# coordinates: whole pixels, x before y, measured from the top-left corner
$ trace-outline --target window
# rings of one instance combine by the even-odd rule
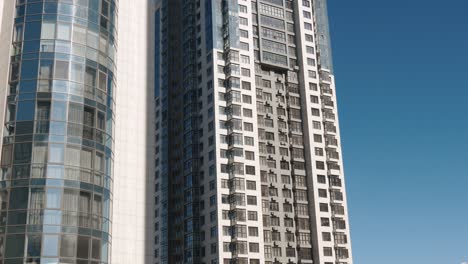
[[[242,25],[248,25],[248,19],[243,17],[239,17],[239,24]]]
[[[320,206],[320,211],[323,212],[327,212],[329,211],[328,206],[328,204],[324,203],[320,203],[319,208]]]
[[[248,195],[247,198],[247,204],[250,205],[257,205],[257,198],[256,196],[252,196]]]
[[[250,236],[258,237],[258,228],[256,227],[250,227],[248,229],[249,233],[249,237]]]
[[[249,35],[248,31],[244,30],[240,30],[239,33],[240,31],[240,37],[247,38],[249,37]]]
[[[44,22],[42,25],[41,39],[55,39],[55,28],[56,24],[52,22]]]
[[[256,190],[256,182],[254,181],[247,181],[247,190]]]
[[[323,248],[324,256],[333,256],[332,248],[330,247],[325,247]]]
[[[318,134],[314,134],[314,142],[321,143],[322,143],[322,136]]]
[[[251,221],[257,221],[258,219],[258,215],[256,211],[248,211],[248,220]]]
[[[315,155],[318,156],[323,156],[324,154],[323,148],[315,147]]]
[[[247,90],[251,90],[251,86],[250,82],[242,81],[242,89]]]
[[[318,121],[313,121],[313,128],[319,130],[321,130],[321,123]]]
[[[282,8],[275,7],[270,5],[265,5],[267,4],[260,3],[259,8],[259,12],[260,12],[267,15],[280,18],[284,18],[284,12]]]
[[[66,40],[70,40],[71,36],[71,27],[69,24],[59,23],[57,29],[57,39]]]
[[[252,102],[251,96],[247,95],[242,95],[242,101],[245,103],[251,104]]]
[[[253,137],[249,137],[245,136],[244,139],[245,145],[252,146],[254,146],[254,139]]]
[[[326,198],[327,196],[327,190],[323,189],[319,189],[318,191],[319,195],[319,197]]]
[[[251,175],[255,175],[255,167],[253,166],[245,166],[246,174]]]
[[[245,131],[248,131],[253,132],[253,124],[251,123],[244,122],[244,127]]]
[[[328,218],[321,218],[321,226],[330,226],[330,219]]]
[[[250,63],[250,59],[249,56],[243,55],[240,56],[241,60],[241,63],[249,64]],[[247,76],[250,76],[250,72],[249,75]]]
[[[254,152],[249,151],[245,151],[245,156],[246,160],[255,160]]]
[[[317,175],[317,179],[318,183],[325,184],[326,184],[326,177],[323,175]]]
[[[239,5],[239,12],[242,13],[247,13],[247,6],[241,5]]]
[[[249,51],[249,44],[244,42],[240,42],[240,46],[239,44],[240,49],[247,51]]]

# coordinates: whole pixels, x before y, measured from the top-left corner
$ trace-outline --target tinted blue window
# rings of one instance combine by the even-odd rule
[[[27,7],[27,13],[28,15],[35,14],[41,14],[42,12],[43,3],[34,3],[32,4],[28,4]]]
[[[23,53],[37,52],[39,51],[40,43],[37,39],[36,41],[25,41],[23,44]]]
[[[37,78],[38,70],[38,61],[36,60],[26,60],[28,61],[23,61],[21,67],[21,79],[35,79]]]
[[[57,3],[45,3],[44,10],[45,13],[57,13]]]
[[[40,39],[41,33],[41,22],[28,22],[30,23],[26,23],[24,36],[24,40],[29,40]]]
[[[20,101],[19,103],[18,101],[17,120],[18,121],[25,121],[32,120],[34,119],[35,107],[35,102],[33,101]]]
[[[20,93],[24,93],[35,92],[36,90],[36,82],[35,80],[33,81],[21,81],[20,85],[20,89],[19,91]]]

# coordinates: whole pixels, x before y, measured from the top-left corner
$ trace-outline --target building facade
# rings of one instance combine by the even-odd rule
[[[0,2],[0,118],[2,134],[0,158],[0,263],[10,264],[23,263],[135,264],[160,263],[254,264],[293,263],[352,264],[352,259],[335,87],[327,19],[326,0],[25,0],[5,0]]]
[[[152,263],[153,247],[149,242],[153,230],[154,118],[154,44],[153,35],[154,7],[152,1],[84,0],[51,1],[37,0],[6,0],[1,2],[0,61],[0,103],[2,122],[2,138],[0,192],[0,263]]]
[[[352,264],[352,258],[334,78],[329,35],[326,0],[206,0],[202,1],[160,0],[156,9],[156,72],[157,80],[155,96],[156,117],[155,225],[155,263],[268,263],[295,263]]]

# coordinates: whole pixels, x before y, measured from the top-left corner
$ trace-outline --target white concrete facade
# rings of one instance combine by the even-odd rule
[[[117,68],[116,111],[115,143],[113,221],[111,263],[116,264],[144,264],[151,263],[153,251],[152,237],[153,223],[153,183],[154,160],[153,156],[154,144],[153,133],[154,129],[153,84],[153,58],[154,50],[151,44],[152,36],[151,22],[152,17],[151,0],[139,0],[131,1],[123,0],[119,1]]]
[[[6,97],[8,93],[8,85],[10,69],[10,59],[11,43],[13,31],[13,25],[15,9],[15,5],[14,1],[1,1],[0,6],[0,83],[2,87],[0,90],[0,124],[2,124],[0,130],[2,136],[3,134],[6,102]],[[2,142],[0,142],[0,147],[2,146]],[[1,159],[1,152],[0,157]]]

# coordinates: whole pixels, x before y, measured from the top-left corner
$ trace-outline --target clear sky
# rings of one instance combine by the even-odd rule
[[[338,97],[350,213],[354,260],[356,264],[460,264],[464,258],[468,262],[468,0],[328,0]]]

